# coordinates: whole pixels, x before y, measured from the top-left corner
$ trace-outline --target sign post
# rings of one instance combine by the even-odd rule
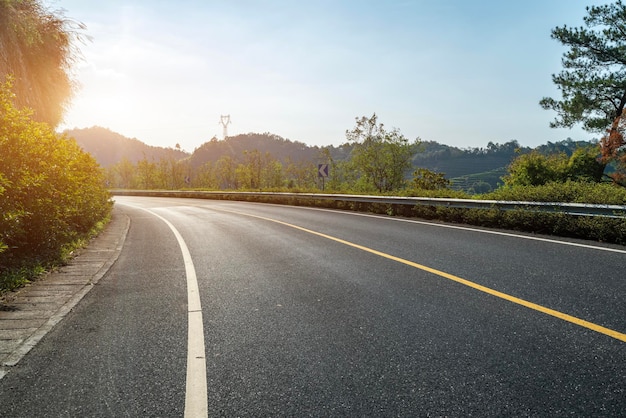
[[[324,186],[325,180],[329,175],[329,168],[328,164],[318,164],[318,178],[322,178],[322,191],[324,191]]]

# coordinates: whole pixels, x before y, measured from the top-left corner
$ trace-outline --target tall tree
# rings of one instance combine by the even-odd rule
[[[417,141],[411,142],[396,129],[387,132],[382,123],[378,123],[378,118],[375,113],[370,117],[356,118],[356,127],[352,130],[346,132],[347,140],[354,145],[351,161],[355,169],[360,171],[367,182],[373,186],[380,192],[398,190],[405,186],[406,182],[405,174],[411,166],[411,161]]]
[[[70,75],[70,68],[79,56],[74,41],[85,39],[83,33],[84,25],[64,17],[61,11],[51,12],[37,0],[0,0],[0,82],[8,76],[14,78],[13,89],[16,96],[15,102],[18,107],[28,107],[34,110],[34,119],[55,126],[62,120],[62,115],[76,85]]]
[[[626,8],[620,0],[613,4],[587,7],[587,14],[584,18],[585,27],[571,28],[566,26],[553,28],[552,37],[570,49],[563,55],[562,62],[564,69],[558,74],[552,76],[554,82],[562,93],[562,99],[543,98],[540,103],[543,108],[557,111],[557,118],[551,123],[551,127],[571,127],[580,122],[587,131],[604,131],[616,117],[621,116],[626,104]]]
[[[557,27],[552,31],[552,37],[568,48],[562,59],[563,69],[559,74],[553,75],[553,81],[562,93],[562,100],[545,97],[539,102],[543,108],[557,111],[557,118],[551,123],[551,127],[571,127],[579,123],[590,132],[608,132],[601,142],[602,152],[605,162],[615,160],[626,170],[626,156],[622,150],[626,145],[623,134],[622,119],[626,105],[626,6],[619,0],[612,4],[587,7],[587,14],[584,18],[584,26],[579,28]]]

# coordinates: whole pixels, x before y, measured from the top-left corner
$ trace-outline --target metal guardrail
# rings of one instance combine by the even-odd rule
[[[112,195],[135,196],[168,197],[239,200],[262,199],[266,200],[276,198],[306,201],[307,200],[326,200],[397,205],[416,205],[436,207],[471,209],[522,210],[536,212],[559,213],[581,216],[621,218],[626,218],[626,205],[610,205],[546,202],[507,201],[440,198],[379,196],[338,194],[292,193],[254,192],[187,191],[132,190],[111,189]]]

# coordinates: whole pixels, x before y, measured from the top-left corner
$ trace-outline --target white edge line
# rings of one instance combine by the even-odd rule
[[[476,228],[465,226],[431,222],[409,219],[354,212],[337,210],[324,208],[319,208],[300,206],[284,205],[250,202],[246,202],[253,204],[266,205],[287,206],[292,208],[317,211],[330,212],[351,216],[355,216],[370,217],[378,219],[417,224],[443,228],[454,229],[487,234],[503,236],[514,238],[530,240],[555,244],[615,253],[626,254],[626,250],[572,242],[554,239],[498,231]],[[204,205],[189,205],[203,207]],[[228,202],[234,204],[237,202]]]
[[[332,212],[347,215],[367,217],[392,221],[412,223],[431,226],[445,228],[463,230],[474,232],[531,240],[563,245],[571,246],[589,249],[626,254],[626,250],[598,246],[558,240],[517,234],[469,227],[465,226],[445,224],[401,218],[397,218],[377,215],[373,214],[357,213],[343,211],[330,209],[293,206],[294,208],[311,210]]]
[[[138,207],[160,219],[171,229],[177,240],[183,256],[187,281],[188,311],[188,340],[185,401],[184,417],[208,417],[207,383],[206,374],[206,361],[203,320],[197,278],[192,258],[188,248],[181,234],[169,221],[149,209]]]

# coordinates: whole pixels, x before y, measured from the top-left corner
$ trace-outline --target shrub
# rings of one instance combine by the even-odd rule
[[[0,84],[0,196],[0,275],[7,274],[9,270],[40,263],[46,264],[62,256],[64,246],[85,236],[100,221],[107,217],[112,206],[109,194],[104,185],[102,170],[93,158],[81,150],[75,141],[58,135],[46,124],[32,121],[32,111],[18,109],[14,106],[11,85],[9,81]]]
[[[622,205],[626,204],[626,188],[621,187],[610,183],[599,183],[568,181],[563,183],[559,182],[552,182],[538,186],[522,186],[522,185],[502,187],[490,193],[479,196],[484,199],[516,201],[555,202],[581,203],[600,204],[611,204]]]

